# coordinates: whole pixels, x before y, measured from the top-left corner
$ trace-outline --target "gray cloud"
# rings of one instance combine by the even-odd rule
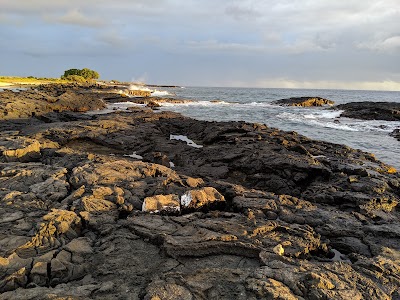
[[[43,68],[57,65],[64,66],[66,57],[73,57],[78,64],[89,61],[99,69],[104,68],[103,77],[129,79],[134,76],[126,65],[127,60],[137,72],[136,77],[147,72],[149,80],[157,80],[161,82],[180,80],[188,84],[216,84],[261,85],[270,82],[307,86],[313,82],[318,86],[348,82],[368,82],[370,87],[374,82],[379,86],[394,86],[390,83],[399,81],[400,66],[392,61],[400,61],[400,12],[397,0],[356,0],[336,1],[314,0],[295,1],[291,0],[223,0],[219,1],[171,0],[119,0],[115,1],[97,0],[54,0],[1,0],[0,26],[0,38],[8,42],[0,50],[14,61],[22,61],[27,57],[41,60]],[[13,70],[13,65],[3,61],[3,70]],[[108,57],[107,61],[95,57]]]

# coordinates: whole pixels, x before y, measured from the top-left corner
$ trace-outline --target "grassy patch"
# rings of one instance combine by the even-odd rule
[[[30,76],[28,77],[24,77],[4,76],[0,76],[0,82],[5,83],[18,85],[31,84],[36,84],[57,83],[67,83],[71,81],[69,81],[64,79],[56,78],[43,78]]]

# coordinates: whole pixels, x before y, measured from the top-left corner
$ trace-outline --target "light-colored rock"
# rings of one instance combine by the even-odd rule
[[[45,222],[41,223],[37,233],[33,236],[29,242],[17,248],[16,252],[22,257],[31,257],[37,255],[37,253],[43,253],[59,247],[66,241],[76,238],[81,228],[81,220],[74,212],[70,211],[53,209],[50,213],[44,216],[43,219]]]
[[[276,245],[273,249],[274,253],[275,253],[281,256],[284,255],[284,249],[282,245],[280,244]]]
[[[142,211],[146,212],[159,213],[157,212],[175,213],[180,211],[180,206],[179,199],[178,195],[172,194],[168,195],[158,195],[151,197],[146,197],[143,202]]]
[[[0,144],[0,149],[3,148],[3,155],[8,162],[16,162],[14,161],[27,162],[36,161],[40,159],[41,155],[40,153],[41,145],[37,140],[29,139],[19,137],[15,139],[8,139],[7,141]]]
[[[224,202],[225,200],[224,196],[220,193],[213,187],[207,187],[195,190],[191,190],[182,195],[180,200],[183,207],[188,208],[198,208],[217,202]]]

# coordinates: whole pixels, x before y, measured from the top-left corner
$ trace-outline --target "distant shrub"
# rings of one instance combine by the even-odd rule
[[[68,76],[63,76],[62,80],[63,79],[66,79],[67,80],[76,82],[81,83],[86,83],[87,81],[84,77],[77,75],[66,75]]]
[[[68,76],[80,76],[87,80],[98,79],[99,77],[99,73],[93,70],[86,68],[82,68],[84,69],[70,69],[65,71],[64,73],[65,74],[61,76],[61,79],[67,79]]]

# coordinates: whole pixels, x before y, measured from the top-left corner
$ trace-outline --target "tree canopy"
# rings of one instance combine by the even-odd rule
[[[69,76],[73,75],[80,76],[87,80],[94,79],[98,79],[99,77],[99,73],[93,70],[86,68],[82,68],[84,69],[72,69],[66,70],[62,76],[60,77],[63,79],[68,79]]]

